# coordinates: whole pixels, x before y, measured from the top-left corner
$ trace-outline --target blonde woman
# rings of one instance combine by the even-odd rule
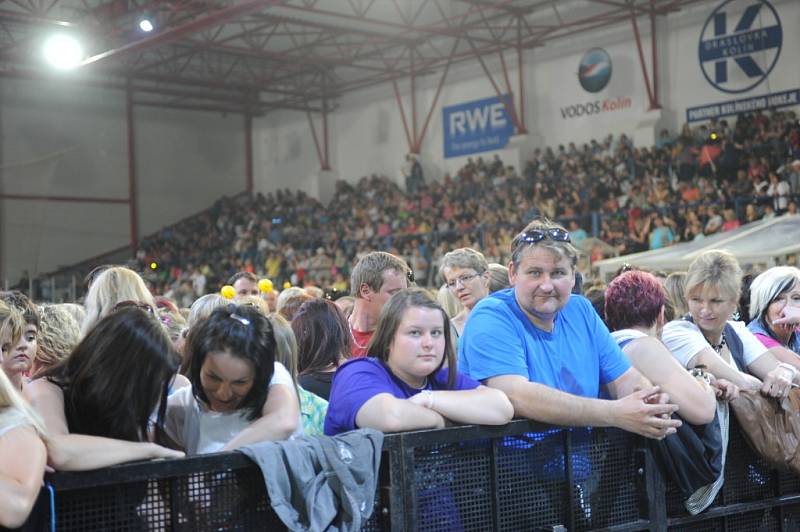
[[[39,307],[40,322],[37,338],[37,347],[31,371],[32,378],[36,378],[41,372],[53,366],[66,356],[76,347],[80,340],[80,325],[73,316],[73,314],[62,305],[47,304]]]
[[[86,315],[81,328],[81,337],[85,337],[88,333],[101,319],[110,314],[117,304],[124,301],[132,301],[148,305],[152,310],[156,309],[156,302],[140,276],[135,272],[127,268],[115,266],[105,270],[97,276],[91,284],[85,300]]]
[[[41,486],[47,455],[45,446],[41,438],[45,432],[39,420],[20,396],[4,373],[0,370],[0,527],[15,528],[20,527],[27,519],[36,500]],[[21,316],[0,301],[0,341],[4,352],[17,341],[22,332],[23,322]]]

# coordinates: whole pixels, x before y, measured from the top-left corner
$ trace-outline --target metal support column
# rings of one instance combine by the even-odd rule
[[[649,105],[648,111],[658,108],[657,104],[654,99],[653,90],[650,83],[650,78],[648,73],[643,50],[635,11],[631,10],[631,21],[634,33],[641,68],[644,79]]]
[[[128,202],[129,206],[130,240],[131,252],[134,257],[138,246],[138,214],[137,191],[136,169],[135,162],[136,157],[135,146],[135,137],[133,103],[133,93],[130,79],[128,79],[126,90],[126,114],[127,136],[128,176]]]
[[[246,112],[244,116],[245,138],[245,161],[246,183],[245,189],[248,194],[252,196],[254,187],[253,162],[252,129],[252,115],[250,112]]]

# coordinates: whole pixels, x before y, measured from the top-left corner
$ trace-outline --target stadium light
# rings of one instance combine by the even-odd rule
[[[71,36],[63,34],[57,34],[48,38],[44,43],[43,52],[45,60],[53,67],[60,70],[69,70],[75,68],[84,57],[84,53],[80,43],[77,39]]]
[[[151,20],[147,18],[143,18],[139,21],[138,25],[141,31],[148,33],[153,31],[154,30],[154,26]]]

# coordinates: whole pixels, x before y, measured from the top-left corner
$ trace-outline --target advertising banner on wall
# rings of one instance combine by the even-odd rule
[[[762,110],[774,109],[782,107],[800,105],[800,89],[784,91],[734,100],[709,104],[688,108],[686,112],[686,122],[693,122],[734,115]]]
[[[510,138],[514,133],[514,126],[512,120],[507,115],[503,101],[498,97],[492,97],[451,106],[443,107],[444,157],[449,158],[464,156],[472,154],[501,149],[507,145]],[[507,93],[503,98],[508,102],[512,101]]]
[[[756,111],[799,105],[800,89],[770,91],[769,82],[763,85],[775,68],[781,55],[784,34],[779,13],[768,0],[726,0],[718,3],[706,20],[700,34],[698,46],[698,63],[703,76],[709,85],[720,92],[740,97],[731,99],[686,108],[686,121],[692,122]],[[759,86],[767,88],[764,94],[752,94]]]
[[[589,117],[606,113],[620,111],[631,108],[633,102],[631,97],[627,95],[608,97],[598,94],[606,89],[612,76],[613,68],[611,56],[604,48],[592,48],[584,53],[578,66],[578,81],[583,90],[593,95],[593,97],[570,102],[565,105],[559,107],[560,116],[564,120]]]

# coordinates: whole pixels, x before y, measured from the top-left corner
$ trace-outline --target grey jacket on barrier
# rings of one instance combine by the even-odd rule
[[[263,442],[242,447],[238,449],[254,461],[261,469],[273,509],[287,527],[294,531],[358,531],[372,514],[380,464],[384,433],[371,429],[360,429],[331,437],[323,436],[299,438],[280,442]]]

